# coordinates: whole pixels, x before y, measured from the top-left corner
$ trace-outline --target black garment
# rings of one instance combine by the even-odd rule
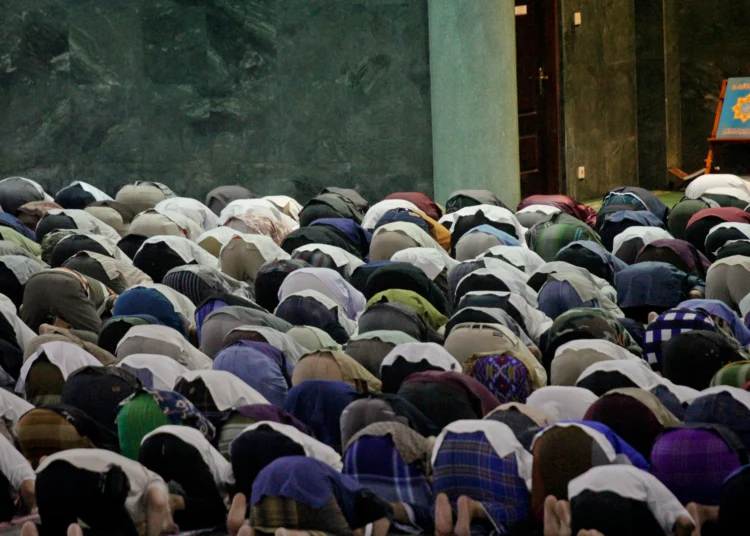
[[[412,382],[401,386],[397,395],[412,404],[441,429],[453,422],[464,419],[475,420],[483,417],[474,410],[471,402],[466,394],[448,385],[425,382]]]
[[[293,231],[286,236],[280,245],[283,250],[290,254],[297,248],[310,244],[324,244],[338,247],[357,257],[361,257],[362,254],[358,247],[349,240],[341,233],[333,228],[328,226],[316,226],[310,227],[302,227]],[[339,216],[324,216],[327,217],[341,217]]]
[[[369,277],[382,267],[392,264],[395,261],[383,260],[365,264],[363,264],[354,269],[350,279],[350,284],[355,288],[364,294]]]
[[[142,245],[148,238],[147,236],[131,234],[128,234],[117,243],[118,248],[132,260]]]
[[[486,322],[486,320],[473,320],[468,316],[461,315],[462,310],[471,307],[498,309],[505,311],[517,325],[520,329],[527,333],[529,333],[525,322],[525,318],[511,301],[510,295],[506,295],[502,296],[490,294],[477,294],[473,295],[465,295],[461,297],[456,312],[449,323],[450,327],[446,327],[446,337],[451,329],[460,322]]]
[[[568,247],[565,247],[556,254],[553,261],[559,261],[568,263],[585,269],[590,273],[600,278],[604,279],[611,285],[615,286],[615,273],[612,264],[607,262],[596,252],[582,245],[574,243]]]
[[[720,260],[724,258],[737,255],[750,257],[750,242],[749,238],[744,240],[738,241],[727,244],[720,248],[716,255],[716,260]]]
[[[191,263],[187,263],[173,250],[165,243],[152,243],[142,246],[133,259],[133,265],[151,277],[154,283],[162,283],[163,278],[171,269],[188,264],[196,264],[195,262]]]
[[[226,522],[227,510],[211,471],[196,448],[177,437],[166,433],[152,436],[144,440],[140,448],[138,461],[147,468],[158,474],[167,482],[176,482],[184,491],[185,510],[176,510],[173,514],[174,521],[182,530],[194,530],[220,526]]]
[[[73,270],[101,282],[118,295],[124,293],[128,288],[123,280],[119,278],[111,279],[108,275],[104,268],[98,260],[84,253],[73,256],[64,261],[61,266],[68,269]]]
[[[260,471],[276,459],[288,456],[305,456],[306,454],[303,447],[283,434],[267,426],[262,426],[254,430],[245,432],[237,436],[231,444],[230,449],[232,468],[236,483],[236,491],[250,497],[253,483]]]
[[[338,344],[344,344],[348,341],[349,337],[348,333],[339,322],[336,313],[330,310],[324,305],[311,297],[299,296],[290,296],[282,302],[277,308],[275,314],[277,317],[286,321],[295,326],[311,326],[321,329],[330,335]]]
[[[40,534],[44,536],[64,536],[70,524],[83,522],[89,529],[86,534],[94,534],[120,536],[136,536],[138,533],[125,507],[125,501],[130,489],[130,484],[127,476],[119,466],[112,466],[105,474],[77,468],[65,460],[58,460],[53,462],[37,474],[36,487],[36,499],[42,524]]]
[[[258,305],[268,311],[274,311],[279,303],[278,292],[283,282],[289,274],[298,269],[310,267],[309,263],[298,260],[279,260],[263,265],[256,275],[254,286],[254,291],[255,299]]]
[[[597,530],[608,536],[663,536],[664,532],[645,502],[625,498],[615,492],[607,491],[596,492],[589,490],[585,490],[574,497],[570,500],[571,514],[571,532],[576,535],[582,529]]]
[[[717,225],[718,225],[727,221],[718,216],[707,216],[696,221],[689,225],[686,230],[686,236],[685,240],[689,242],[701,252],[707,255],[707,250],[705,242],[710,230]]]
[[[576,383],[577,386],[591,391],[599,397],[614,389],[625,388],[637,388],[638,386],[631,380],[620,372],[614,371],[597,371]]]
[[[396,302],[389,303],[377,303],[370,306],[358,319],[359,333],[366,333],[371,331],[384,330],[400,331],[421,342],[435,342],[441,345],[445,340],[425,322],[413,309],[404,304]]]
[[[138,390],[140,383],[136,377],[121,368],[113,366],[100,367],[89,366],[74,371],[66,380],[62,390],[61,403],[68,406],[73,406],[81,410],[116,436],[117,428],[115,421],[122,401]]]
[[[508,426],[522,445],[527,451],[531,452],[531,445],[534,437],[541,428],[529,417],[516,408],[511,406],[508,410],[495,410],[486,416],[486,420],[491,420],[501,422]]]
[[[722,486],[719,509],[719,521],[720,529],[719,534],[726,535],[742,534],[747,528],[747,508],[750,503],[750,467],[746,466],[736,471],[726,480]]]
[[[53,200],[65,209],[77,209],[82,210],[95,201],[93,194],[84,190],[81,186],[77,185],[67,187],[59,191]]]
[[[37,241],[40,245],[47,235],[56,230],[73,229],[78,229],[77,225],[71,217],[64,214],[47,214],[38,222],[36,229],[36,235]]]
[[[57,404],[55,405],[46,405],[39,409],[42,409],[54,412],[62,417],[75,428],[80,435],[87,438],[93,443],[96,448],[120,453],[118,435],[88,415],[81,409],[71,405]]]
[[[620,194],[629,193],[634,195],[645,205],[646,209],[659,218],[662,222],[666,222],[669,214],[669,208],[654,194],[645,188],[629,186],[622,186],[612,190],[606,195],[613,194]]]
[[[393,262],[379,268],[368,277],[364,292],[367,301],[380,292],[392,289],[399,289],[413,291],[427,300],[443,315],[450,316],[451,308],[446,297],[435,284],[425,274],[421,269],[408,263]]]
[[[404,380],[410,375],[414,373],[429,371],[436,371],[445,370],[430,364],[426,359],[416,363],[408,361],[402,357],[397,357],[393,363],[381,367],[380,371],[382,383],[382,391],[385,393],[397,393],[401,387]]]
[[[98,242],[92,238],[84,235],[72,235],[57,243],[52,250],[50,260],[50,264],[52,268],[60,267],[69,259],[77,253],[81,251],[89,251],[109,257],[111,257],[110,253]]]
[[[482,210],[478,210],[477,212],[471,215],[461,216],[455,220],[451,232],[451,251],[454,256],[456,245],[461,238],[472,229],[482,225],[488,225],[508,234],[522,241],[524,240],[524,237],[519,237],[515,226],[508,223],[503,223],[491,220],[486,216]]]
[[[714,260],[716,256],[715,254],[730,241],[741,240],[748,240],[748,236],[746,234],[735,228],[721,228],[709,233],[706,238],[705,245],[706,255],[710,260]]]
[[[465,294],[475,291],[485,291],[510,292],[510,288],[503,282],[498,275],[492,274],[479,274],[472,272],[461,280],[455,291],[454,299],[454,303],[459,303]]]
[[[746,360],[739,352],[739,346],[732,343],[730,339],[716,332],[702,331],[689,331],[675,336],[662,344],[662,353],[661,368],[663,376],[676,384],[687,386],[700,391],[709,387],[714,374],[726,364]]]

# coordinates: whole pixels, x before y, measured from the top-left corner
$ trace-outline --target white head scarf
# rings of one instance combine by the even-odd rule
[[[53,341],[41,344],[33,354],[26,360],[21,369],[18,382],[16,386],[16,392],[24,395],[26,381],[30,368],[43,353],[48,360],[60,370],[65,380],[70,374],[80,368],[88,366],[102,366],[100,362],[93,356],[75,344],[61,341]]]

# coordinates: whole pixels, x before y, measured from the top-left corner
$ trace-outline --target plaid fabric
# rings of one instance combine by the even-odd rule
[[[81,435],[76,428],[61,415],[56,412],[44,409],[34,409],[26,413],[18,422],[18,437],[22,454],[31,462],[34,467],[39,463],[41,457],[50,455],[61,451],[79,448],[95,448],[93,442],[88,438]]]
[[[658,439],[653,447],[651,455],[651,473],[667,486],[682,504],[693,502],[708,505],[718,505],[723,482],[732,472],[741,466],[739,455],[731,450],[718,434],[709,430],[691,429],[676,429],[667,432]]]
[[[716,331],[716,326],[709,316],[701,312],[688,309],[670,309],[660,315],[648,325],[644,339],[643,356],[650,365],[660,369],[662,344],[679,334],[695,330]]]
[[[482,431],[462,434],[448,433],[445,437],[436,458],[433,470],[434,476],[434,494],[446,493],[454,507],[460,495],[466,495],[481,503],[498,533],[504,534],[513,530],[515,524],[526,520],[530,513],[530,495],[525,483],[518,473],[518,468],[514,453],[505,457],[499,457]],[[480,533],[482,527],[473,525],[471,534]]]
[[[390,436],[366,436],[358,439],[349,446],[345,455],[343,473],[348,475],[382,499],[389,502],[400,502],[419,507],[430,507],[434,501],[432,490],[423,470],[418,462],[406,464],[396,448]]]
[[[274,534],[277,528],[296,529],[306,530],[311,536],[335,535],[340,536],[350,536],[352,533],[336,501],[333,497],[320,509],[315,509],[289,498],[265,496],[260,502],[252,507],[250,519],[251,525],[256,532]]]

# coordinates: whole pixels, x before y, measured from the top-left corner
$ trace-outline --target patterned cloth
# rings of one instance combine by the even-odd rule
[[[547,262],[552,261],[558,252],[565,246],[573,242],[580,241],[591,241],[601,245],[599,237],[596,233],[582,222],[577,222],[581,225],[571,224],[556,224],[544,229],[535,237],[534,244],[534,251],[542,257]]]
[[[711,386],[725,385],[743,389],[746,384],[750,381],[750,362],[746,361],[742,361],[740,362],[732,363],[725,366],[715,374],[711,381]]]
[[[511,355],[490,355],[483,356],[471,363],[469,374],[490,390],[498,399],[502,403],[514,402],[525,403],[527,398],[534,389],[530,371],[521,360]],[[473,360],[470,358],[467,364]]]
[[[671,309],[657,317],[657,319],[650,323],[647,328],[644,340],[643,356],[654,368],[661,368],[662,344],[679,334],[693,330],[716,331],[716,326],[709,316],[701,312],[688,309]]]
[[[365,435],[354,440],[350,445],[345,454],[343,473],[350,476],[360,484],[368,488],[379,497],[389,502],[398,502],[405,503],[413,507],[429,510],[435,500],[431,486],[426,477],[423,464],[418,462],[408,464],[404,461],[390,436],[382,436],[378,437]]]
[[[558,346],[575,339],[602,339],[607,340],[624,348],[636,355],[641,355],[641,350],[622,324],[611,314],[601,309],[585,308],[571,310],[557,317],[549,331],[547,351],[545,353],[545,361],[552,358]]]
[[[530,512],[530,496],[524,480],[520,476],[515,454],[499,457],[483,432],[446,434],[434,463],[434,494],[446,493],[454,508],[460,495],[466,495],[481,503],[497,533],[504,534],[512,531],[517,524],[526,520]],[[486,526],[472,525],[472,534],[490,532]]]
[[[275,221],[266,216],[246,213],[247,214],[236,215],[230,218],[224,225],[247,234],[256,234],[268,236],[279,246],[283,240],[291,231],[285,224],[279,221]]]
[[[132,398],[143,392],[151,394],[170,424],[190,426],[197,429],[211,442],[217,433],[214,427],[196,408],[190,401],[180,394],[175,392],[151,389],[144,388],[129,398],[123,401],[121,405],[125,405]]]
[[[28,412],[18,422],[18,437],[21,451],[34,467],[38,465],[41,458],[65,450],[81,448],[95,448],[94,443],[87,437],[82,435],[71,422],[62,415],[56,412],[38,407]]]
[[[651,473],[667,486],[682,504],[693,502],[706,505],[718,505],[723,482],[731,473],[742,465],[739,454],[732,451],[719,434],[713,431],[697,429],[674,429],[661,436],[654,445],[651,455]]]

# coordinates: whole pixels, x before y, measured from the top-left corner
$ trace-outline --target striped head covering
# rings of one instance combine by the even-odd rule
[[[711,387],[723,385],[735,387],[742,389],[750,380],[750,361],[739,361],[741,362],[730,363],[719,370],[714,376],[711,381]]]

